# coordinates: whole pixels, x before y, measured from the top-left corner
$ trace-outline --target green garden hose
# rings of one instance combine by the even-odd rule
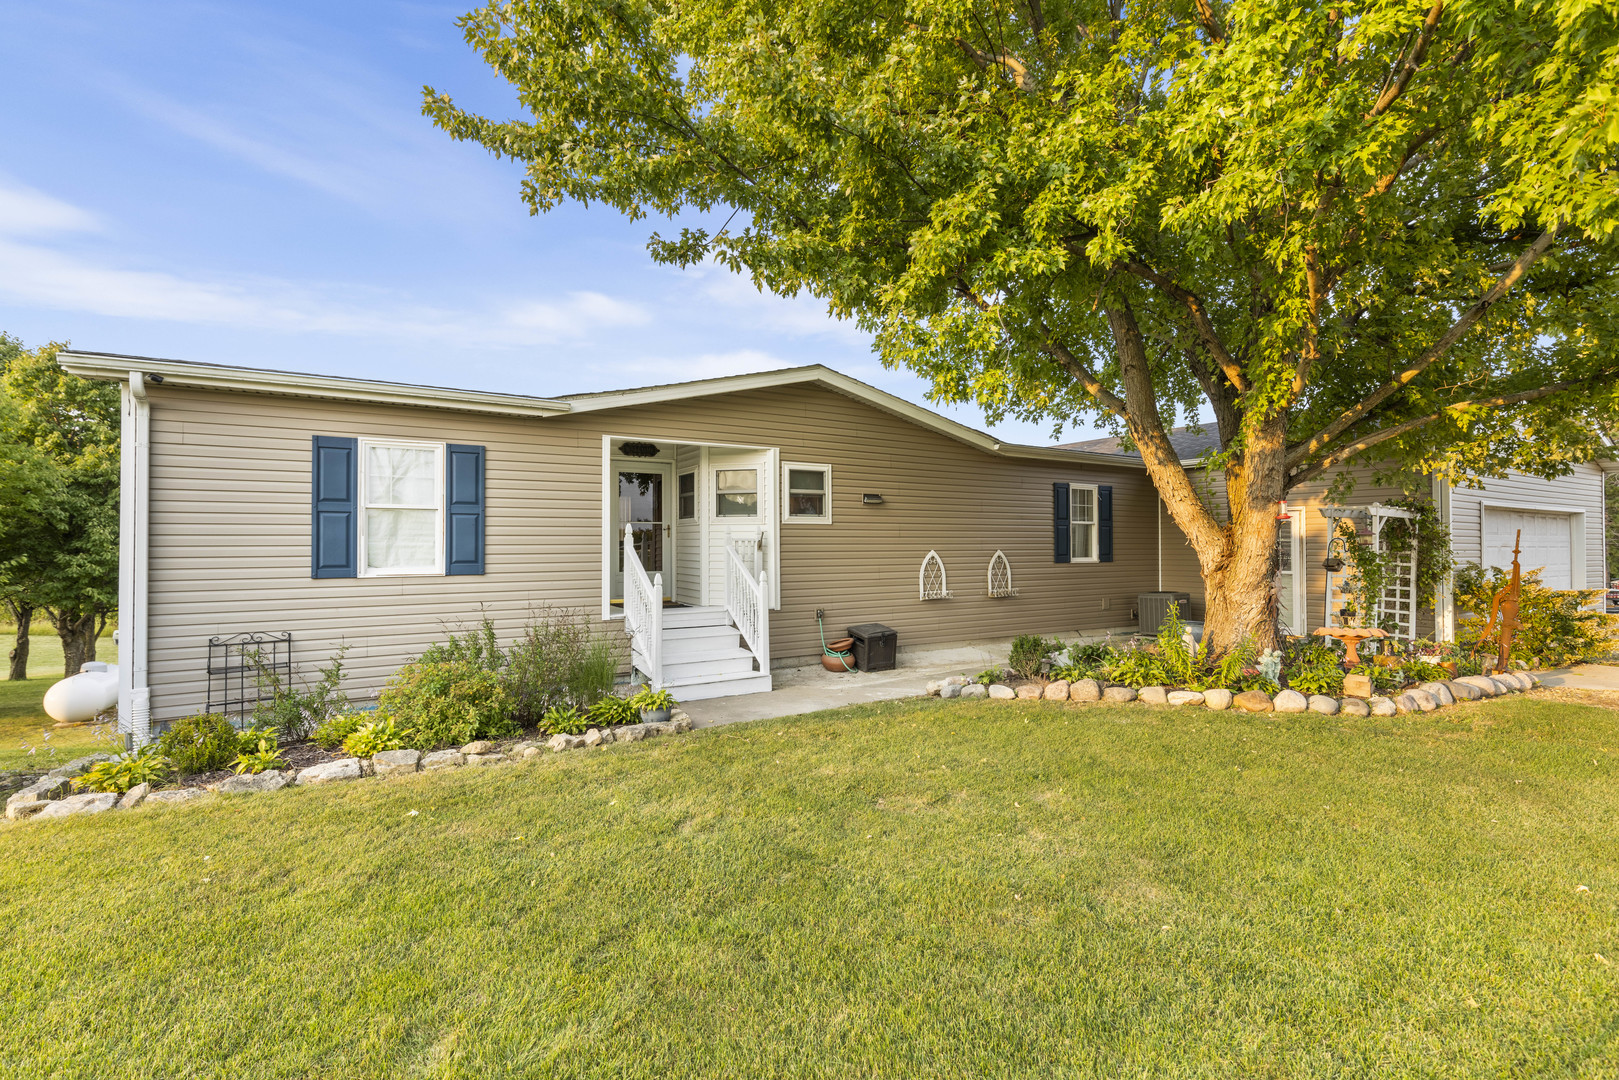
[[[817,612],[817,622],[824,655],[837,658],[843,665],[846,671],[851,672],[857,670],[850,662],[850,654],[846,652],[837,652],[828,648],[826,644],[822,616]]]

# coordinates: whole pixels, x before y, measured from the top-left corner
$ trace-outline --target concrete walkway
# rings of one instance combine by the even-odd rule
[[[943,648],[902,649],[896,669],[880,672],[831,673],[819,665],[773,670],[773,688],[771,692],[684,702],[682,706],[698,728],[751,720],[777,718],[856,704],[921,696],[926,683],[954,674],[974,675],[990,666],[1005,666],[1012,639],[1000,639]],[[1129,637],[1135,630],[1128,628],[1112,631],[1114,637]],[[1066,643],[1082,639],[1079,635],[1054,635]],[[1085,635],[1083,640],[1102,640],[1102,635]]]
[[[1619,666],[1595,664],[1585,664],[1563,669],[1558,669],[1539,675],[1543,686],[1547,687],[1590,690],[1619,691]]]

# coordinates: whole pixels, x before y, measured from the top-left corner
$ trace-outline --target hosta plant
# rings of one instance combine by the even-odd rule
[[[120,755],[112,760],[97,763],[71,783],[77,791],[124,793],[143,782],[157,787],[169,778],[173,770],[172,764],[154,743],[138,751]]]
[[[281,752],[273,736],[265,735],[258,739],[254,750],[245,751],[236,758],[233,769],[239,774],[258,774],[266,771],[283,768],[285,763],[281,756]]]
[[[346,737],[342,744],[345,752],[354,757],[368,758],[385,751],[404,748],[404,738],[392,720],[386,717],[362,725]]]

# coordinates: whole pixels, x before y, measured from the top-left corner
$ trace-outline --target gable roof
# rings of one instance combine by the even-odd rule
[[[1141,468],[1140,457],[1093,450],[1081,444],[1059,447],[1008,443],[822,365],[810,365],[765,372],[550,398],[476,391],[106,353],[62,351],[57,358],[65,370],[82,377],[126,382],[134,372],[176,386],[404,405],[480,413],[539,418],[680,401],[723,394],[816,384],[988,453],[1006,457]]]
[[[1222,448],[1217,428],[1211,423],[1196,431],[1188,426],[1172,428],[1167,433],[1171,445],[1182,462],[1194,461],[1210,453],[1217,452]],[[1058,448],[1078,452],[1115,455],[1138,462],[1142,460],[1139,451],[1122,449],[1122,436],[1107,437],[1061,444]]]

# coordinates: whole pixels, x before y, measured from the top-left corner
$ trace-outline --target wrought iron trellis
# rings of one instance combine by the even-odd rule
[[[288,685],[292,675],[290,633],[243,632],[237,634],[216,636],[209,639],[207,671],[208,681],[207,712],[243,717],[250,713],[254,706],[272,696],[276,685]]]

